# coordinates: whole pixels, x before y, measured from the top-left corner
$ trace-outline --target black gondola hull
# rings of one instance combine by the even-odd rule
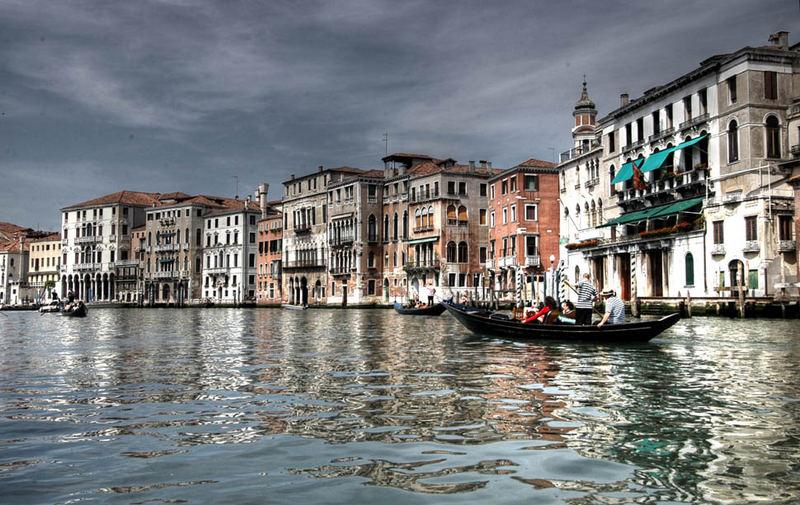
[[[506,338],[592,342],[597,343],[643,343],[649,341],[676,323],[681,318],[678,313],[671,314],[660,319],[613,325],[605,325],[600,328],[594,325],[577,325],[563,324],[547,325],[521,322],[513,320],[492,319],[487,311],[476,310],[445,303],[444,307],[466,328],[477,334]]]
[[[400,314],[407,315],[431,315],[436,316],[442,314],[445,310],[445,306],[442,304],[437,304],[429,307],[421,308],[407,308],[395,302],[394,305],[395,310]]]

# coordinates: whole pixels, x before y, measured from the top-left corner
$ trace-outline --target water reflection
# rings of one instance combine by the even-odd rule
[[[52,484],[46,495],[53,501],[110,494],[136,494],[136,500],[184,500],[210,489],[246,498],[254,490],[242,480],[266,480],[275,488],[305,482],[300,491],[309,503],[324,497],[324,487],[334,480],[358,501],[360,483],[412,492],[420,501],[435,502],[434,495],[457,493],[479,502],[502,491],[510,503],[541,496],[567,503],[655,502],[696,503],[790,502],[800,500],[799,468],[800,452],[800,388],[796,321],[771,321],[769,335],[762,332],[763,322],[701,319],[685,320],[649,345],[617,347],[508,341],[470,336],[451,317],[415,318],[377,310],[321,310],[299,311],[217,309],[213,310],[93,310],[85,320],[19,313],[0,319],[0,412],[4,420],[0,425],[0,482],[12,491],[10,504],[31,501],[25,482],[47,473]],[[236,470],[216,465],[197,467],[201,457],[219,458],[221,450]],[[175,470],[173,478],[141,464],[148,462]],[[93,477],[94,487],[76,483],[75,471]]]

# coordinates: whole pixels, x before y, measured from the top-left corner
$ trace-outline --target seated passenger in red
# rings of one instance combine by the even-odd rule
[[[553,297],[547,296],[545,299],[545,306],[538,312],[524,319],[523,323],[529,323],[538,320],[541,316],[543,324],[553,324],[557,319],[561,312],[558,309],[557,303]]]

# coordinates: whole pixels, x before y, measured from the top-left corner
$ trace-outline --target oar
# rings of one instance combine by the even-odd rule
[[[568,286],[577,294],[579,294],[575,287],[571,285],[568,281],[564,281],[564,283]],[[593,306],[592,308],[593,312],[601,317],[602,317],[605,315],[600,312]]]

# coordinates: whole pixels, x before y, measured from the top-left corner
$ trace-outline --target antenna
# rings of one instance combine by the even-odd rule
[[[235,175],[231,177],[235,180],[235,199],[238,199],[238,186],[239,188],[238,181],[238,176]]]
[[[385,144],[385,156],[388,156],[388,137],[389,139],[388,129],[383,135],[383,139],[382,139]]]

